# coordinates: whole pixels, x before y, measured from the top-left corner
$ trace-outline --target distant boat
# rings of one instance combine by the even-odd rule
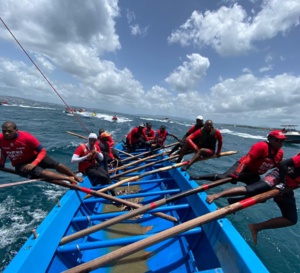
[[[92,116],[96,116],[96,112],[92,112]]]
[[[285,142],[290,143],[300,143],[300,132],[296,130],[296,126],[298,125],[281,125],[281,127],[283,127],[282,131],[287,138],[285,141]]]
[[[115,114],[112,118],[113,121],[117,121],[118,119],[118,118]]]
[[[80,108],[76,111],[80,112],[84,112],[87,111],[83,108]]]
[[[76,109],[72,108],[65,108],[64,113],[71,114],[72,114],[76,113]]]
[[[1,105],[5,106],[9,104],[8,103],[7,101],[1,101],[0,104]]]

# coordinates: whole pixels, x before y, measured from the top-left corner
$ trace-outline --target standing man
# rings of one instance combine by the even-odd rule
[[[84,178],[78,177],[69,169],[64,165],[54,160],[48,156],[46,150],[34,136],[27,132],[23,131],[19,131],[15,123],[11,121],[7,121],[2,124],[2,134],[0,134],[0,147],[2,151],[0,162],[0,166],[4,167],[7,157],[10,159],[11,163],[15,168],[16,173],[23,177],[36,178],[41,178],[51,180],[66,180],[73,184],[77,184],[77,182],[81,182]],[[55,169],[58,173],[45,169],[47,168]]]
[[[217,141],[218,145],[216,155],[219,156],[221,152],[222,146],[222,136],[220,131],[214,128],[212,120],[207,120],[204,125],[204,127],[196,131],[187,137],[186,142],[179,155],[177,162],[181,162],[183,156],[187,154],[191,150],[195,151],[194,157],[190,160],[188,164],[182,167],[182,170],[187,170],[192,164],[198,160],[203,157],[210,157],[215,154],[216,146]]]
[[[267,137],[267,141],[261,141],[253,145],[249,151],[248,154],[239,159],[238,161],[223,174],[211,174],[200,176],[195,177],[191,177],[191,179],[202,180],[208,180],[213,181],[228,177],[232,177],[233,179],[231,183],[237,183],[238,180],[248,185],[256,182],[260,180],[260,175],[264,174],[269,170],[277,166],[280,161],[282,161],[284,153],[282,149],[281,149],[286,138],[281,130],[274,130],[269,133]]]
[[[99,184],[103,185],[111,183],[109,174],[100,166],[100,163],[103,159],[103,155],[101,152],[100,148],[96,142],[98,138],[95,133],[90,133],[88,137],[88,142],[82,144],[78,146],[73,155],[71,161],[73,163],[78,163],[78,167],[79,171],[88,176],[89,179],[92,185],[95,186]],[[115,195],[113,190],[111,195]]]

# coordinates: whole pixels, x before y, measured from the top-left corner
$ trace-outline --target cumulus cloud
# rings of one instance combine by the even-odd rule
[[[130,10],[127,9],[126,12],[127,21],[129,26],[130,32],[131,35],[134,36],[143,36],[143,37],[147,35],[148,27],[143,27],[136,23],[135,24],[136,18],[136,16],[134,12]]]
[[[262,9],[258,12],[252,15],[248,15],[241,5],[236,3],[230,7],[223,6],[215,11],[207,11],[203,13],[198,11],[194,11],[186,22],[177,29],[172,32],[168,39],[168,43],[178,43],[184,46],[188,46],[193,45],[201,48],[209,46],[215,50],[221,55],[227,56],[232,55],[238,55],[253,49],[256,42],[270,39],[281,33],[283,35],[293,27],[299,25],[300,7],[300,2],[296,0],[288,0],[284,1],[276,0],[263,1]]]
[[[188,61],[183,62],[183,64],[175,69],[165,80],[169,84],[176,90],[180,91],[184,91],[192,89],[206,73],[206,72],[210,65],[208,58],[202,57],[200,54],[195,53],[186,56]]]

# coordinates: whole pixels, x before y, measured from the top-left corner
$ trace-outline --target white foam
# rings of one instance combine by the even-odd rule
[[[257,139],[266,139],[266,137],[264,136],[257,135],[253,135],[245,133],[238,132],[229,130],[230,129],[220,129],[220,132],[223,134],[227,134],[237,136],[242,138]]]

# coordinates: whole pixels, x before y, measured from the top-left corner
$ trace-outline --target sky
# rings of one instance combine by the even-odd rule
[[[7,95],[80,107],[86,107],[136,115],[154,115],[164,117],[178,117],[194,120],[198,114],[217,123],[280,127],[283,123],[299,124],[300,108],[300,55],[299,51],[300,39],[300,0],[246,0],[240,1],[160,0],[84,0],[0,0],[0,98]],[[46,81],[5,27],[4,22],[54,88]]]

